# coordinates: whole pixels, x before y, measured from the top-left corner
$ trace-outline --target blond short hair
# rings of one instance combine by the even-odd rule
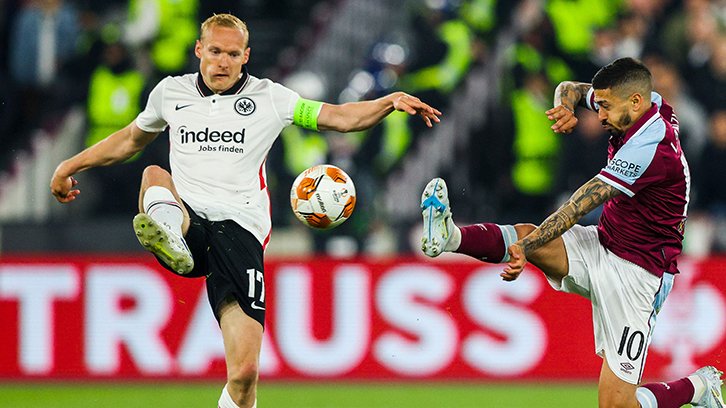
[[[246,23],[235,16],[230,14],[214,14],[202,23],[200,33],[200,42],[204,43],[206,33],[210,27],[215,26],[240,29],[243,32],[246,40],[245,49],[249,44],[249,32]]]

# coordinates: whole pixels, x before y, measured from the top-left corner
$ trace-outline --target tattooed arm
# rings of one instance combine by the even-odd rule
[[[555,91],[554,101],[553,105],[556,107],[562,105],[569,109],[570,111],[574,111],[576,106],[587,108],[585,99],[592,84],[579,82],[563,81],[557,87]]]
[[[547,218],[543,223],[527,236],[515,243],[509,248],[510,258],[509,267],[504,270],[503,276],[505,280],[515,280],[522,271],[527,261],[526,256],[559,237],[579,221],[585,215],[589,213],[605,202],[621,194],[621,191],[595,176],[575,192],[568,201],[564,204],[554,213]]]
[[[548,119],[557,121],[550,128],[557,133],[570,133],[578,123],[578,119],[574,115],[575,106],[587,107],[586,102],[586,97],[591,85],[587,83],[564,81],[559,84],[555,90],[554,103],[554,107],[546,112]]]

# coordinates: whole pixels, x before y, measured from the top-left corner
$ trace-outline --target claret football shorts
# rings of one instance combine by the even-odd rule
[[[264,329],[265,315],[265,302],[263,248],[259,241],[248,231],[232,220],[218,221],[208,221],[197,214],[184,202],[190,217],[190,226],[185,238],[194,260],[194,269],[183,277],[206,277],[207,292],[210,304],[218,320],[218,309],[223,300],[230,295],[234,296],[245,313],[260,323]],[[159,261],[165,268],[171,270],[164,263]]]
[[[562,292],[579,294],[592,302],[594,333],[596,352],[600,357],[606,356],[609,367],[615,375],[624,381],[636,385],[640,383],[657,314],[671,289],[674,275],[665,273],[662,279],[641,267],[619,257],[606,250],[599,242],[597,227],[576,225],[562,235],[566,249],[569,265],[569,274],[560,282],[548,279],[553,288]]]

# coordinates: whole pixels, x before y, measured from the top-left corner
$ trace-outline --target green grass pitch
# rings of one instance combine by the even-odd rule
[[[519,408],[570,408],[597,407],[597,385],[592,383],[582,384],[556,383],[549,384],[515,383],[463,383],[415,383],[362,384],[340,383],[323,384],[317,383],[297,383],[293,384],[267,383],[260,384],[258,391],[258,408],[485,408],[496,407]],[[0,408],[215,408],[223,384],[199,383],[118,383],[0,383]]]
[[[342,383],[322,384],[307,383],[299,384],[261,383],[258,390],[258,408],[478,408],[497,407],[520,408],[566,408],[597,407],[597,390],[595,384],[552,384],[468,383],[464,384],[440,383],[413,384],[409,383],[361,384]],[[4,408],[146,408],[192,408],[215,407],[223,384],[199,383],[170,383],[148,384],[124,383],[115,384],[103,383],[0,383],[0,406]]]

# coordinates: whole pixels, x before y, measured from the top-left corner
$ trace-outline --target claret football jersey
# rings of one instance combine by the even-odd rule
[[[267,188],[265,162],[270,149],[284,127],[293,123],[294,108],[299,96],[296,92],[272,81],[251,76],[244,70],[242,77],[232,88],[220,94],[214,94],[204,83],[199,73],[164,78],[151,92],[146,108],[136,119],[137,127],[148,132],[160,132],[169,127],[171,174],[180,197],[198,214],[211,221],[233,220],[249,231],[265,246],[268,240],[271,227],[269,194]]]
[[[678,122],[673,110],[655,91],[651,96],[652,108],[638,120],[621,138],[610,136],[607,166],[596,176],[625,193],[605,202],[598,228],[600,241],[609,250],[620,257],[634,263],[659,276],[665,272],[677,273],[676,257],[681,251],[690,193],[690,176],[689,169],[678,138]],[[599,110],[594,100],[594,93],[591,88],[586,99],[589,109]]]

